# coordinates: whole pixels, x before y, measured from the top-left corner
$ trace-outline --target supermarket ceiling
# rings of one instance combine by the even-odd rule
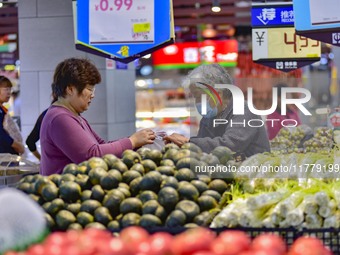
[[[223,34],[229,36],[231,29],[231,34],[240,27],[250,27],[251,15],[250,11],[252,2],[277,2],[277,0],[205,0],[173,0],[174,17],[176,29],[176,38],[180,40],[197,40],[197,35],[204,30],[209,32],[206,28],[210,29],[210,32],[214,32],[218,35]],[[17,0],[0,0],[0,22],[0,36],[8,34],[18,34],[18,19]],[[221,12],[214,12],[211,10],[212,4],[217,1],[221,8]],[[286,0],[289,2],[292,0]]]
[[[214,1],[212,0],[173,0],[174,15],[175,21],[175,26],[195,26],[203,24],[222,25],[230,24],[231,25],[249,25],[251,16],[250,15],[251,1],[239,0],[218,0],[221,9],[220,12],[213,12],[211,8]]]
[[[251,4],[253,2],[275,2],[278,0],[252,0],[254,1],[246,0],[173,0],[174,15],[175,21],[175,26],[179,28],[184,27],[196,27],[200,25],[204,25],[209,24],[215,27],[218,26],[228,26],[226,25],[237,26],[241,25],[249,26],[251,18],[250,14]],[[16,33],[18,31],[17,22],[17,0],[0,0],[0,5],[6,8],[0,8],[0,34]],[[213,2],[218,2],[221,8],[221,12],[212,12],[211,9]]]

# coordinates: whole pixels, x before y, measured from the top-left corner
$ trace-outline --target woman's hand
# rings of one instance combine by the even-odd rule
[[[180,147],[184,144],[188,142],[189,142],[189,138],[186,137],[182,135],[177,133],[174,133],[169,136],[166,136],[162,139],[164,140],[166,144],[171,142],[179,146]]]
[[[19,142],[15,141],[12,143],[12,147],[17,153],[22,154],[25,152],[25,149],[23,144]]]
[[[140,147],[146,144],[151,144],[154,142],[155,136],[155,132],[150,129],[144,129],[135,133],[129,137],[130,141],[131,141],[133,149]]]
[[[37,151],[33,151],[32,154],[39,160],[41,160],[41,153],[40,155],[39,151],[35,150]]]

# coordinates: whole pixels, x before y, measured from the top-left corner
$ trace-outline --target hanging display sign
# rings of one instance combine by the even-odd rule
[[[126,63],[150,53],[174,42],[174,26],[172,4],[172,0],[163,1],[159,0],[82,0],[76,2],[75,21],[75,32],[76,48],[88,52],[118,61]]]
[[[236,40],[208,40],[201,42],[192,42],[176,43],[172,45],[166,47],[157,51],[152,54],[153,58],[153,64],[157,69],[192,68],[196,67],[203,63],[217,63],[223,66],[227,66],[232,67],[236,66],[237,62],[238,52],[238,44]]]
[[[252,30],[253,60],[255,62],[284,72],[288,72],[313,63],[320,60],[321,52],[321,46],[320,42],[302,36],[296,35],[294,27],[294,14],[292,11],[292,5],[287,5],[287,3],[280,3],[277,5],[261,5],[255,4],[253,8],[262,10],[262,17],[265,12],[267,16],[266,21],[268,18],[268,10],[274,9],[269,17],[274,20],[277,20],[276,25],[272,24],[268,27],[269,22],[263,26],[255,25]],[[281,22],[283,18],[287,18],[290,22]],[[281,5],[286,7],[276,7]],[[279,19],[276,18],[278,14]]]
[[[311,38],[333,45],[340,46],[340,6],[338,0],[294,0],[293,4],[295,15],[295,26],[297,33],[305,36]]]

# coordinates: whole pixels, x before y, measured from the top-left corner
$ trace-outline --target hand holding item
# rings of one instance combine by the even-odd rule
[[[137,148],[142,146],[146,144],[152,144],[155,138],[155,132],[150,129],[144,129],[135,133],[129,137],[130,140],[133,148]]]
[[[179,146],[180,147],[184,144],[188,142],[189,142],[189,138],[186,137],[182,135],[177,133],[174,133],[169,136],[166,136],[162,139],[164,140],[166,144],[171,142]]]

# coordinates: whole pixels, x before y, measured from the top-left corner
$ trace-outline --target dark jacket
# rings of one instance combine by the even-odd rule
[[[36,143],[40,138],[40,130],[42,122],[43,119],[48,109],[46,109],[41,113],[36,122],[34,127],[31,132],[28,136],[26,140],[26,143],[30,151],[33,152],[37,150]]]
[[[204,152],[209,153],[218,146],[225,146],[235,152],[243,153],[248,157],[255,154],[270,151],[270,146],[269,141],[265,127],[265,123],[260,127],[250,127],[247,122],[252,119],[255,119],[259,121],[250,122],[252,126],[260,126],[261,120],[260,116],[254,115],[245,104],[245,111],[244,115],[234,115],[232,112],[232,102],[230,102],[228,106],[217,116],[214,118],[202,118],[197,136],[189,138],[191,142],[199,146]],[[213,126],[214,119],[220,119],[227,120],[228,124],[217,125]],[[234,124],[237,123],[243,123],[245,120],[245,128],[243,124]],[[232,119],[233,125],[230,124]]]
[[[14,141],[13,138],[11,138],[7,131],[4,128],[4,120],[5,116],[7,113],[7,109],[0,105],[0,153],[4,153],[19,154],[11,147]]]

